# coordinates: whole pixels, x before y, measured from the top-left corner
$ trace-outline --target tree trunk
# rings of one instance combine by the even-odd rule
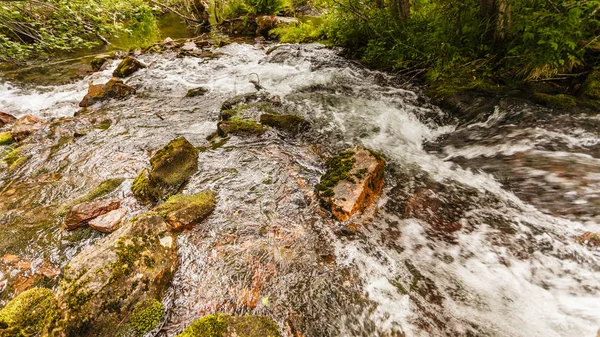
[[[510,3],[509,0],[480,0],[480,14],[486,26],[485,37],[486,41],[490,43],[499,42],[503,41],[506,37],[506,33],[510,29],[511,21]]]
[[[390,9],[393,17],[395,17],[404,22],[408,21],[410,18],[410,4],[409,0],[390,0]]]

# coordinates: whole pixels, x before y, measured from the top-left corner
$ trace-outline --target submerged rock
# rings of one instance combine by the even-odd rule
[[[203,317],[195,321],[181,333],[176,337],[281,337],[278,326],[270,317],[249,315],[245,316],[233,316],[226,314],[211,314]]]
[[[317,186],[319,196],[335,217],[340,221],[346,221],[355,213],[368,207],[376,198],[382,192],[383,184],[385,161],[382,156],[374,152],[360,148],[354,148],[345,151],[329,159],[326,164],[327,172],[321,177],[321,181]]]
[[[265,114],[260,115],[260,122],[261,124],[269,126],[285,131],[294,135],[307,130],[309,128],[309,124],[303,118],[296,115],[283,115]]]
[[[579,97],[594,100],[600,100],[600,71],[594,71],[588,75],[586,79],[579,90]]]
[[[155,211],[163,217],[163,218],[172,229],[177,231],[189,228],[203,221],[214,210],[216,201],[214,194],[210,191],[203,191],[192,196],[182,195],[176,195],[171,197],[163,204],[159,206]]]
[[[238,118],[231,118],[230,120],[224,121],[219,122],[217,126],[217,132],[219,136],[224,137],[230,134],[239,135],[259,135],[263,134],[266,130],[266,128],[260,124],[254,121],[249,120],[245,120]]]
[[[105,233],[109,233],[114,231],[118,229],[121,224],[123,219],[128,212],[124,209],[117,209],[104,214],[99,216],[89,221],[88,225],[92,228]]]
[[[14,124],[11,129],[12,137],[16,140],[20,141],[28,137],[32,134],[40,130],[45,126],[45,122],[39,118],[31,115],[27,115],[18,119]]]
[[[65,227],[70,230],[78,228],[86,224],[91,220],[109,212],[117,209],[120,207],[121,201],[117,199],[110,199],[106,200],[101,200],[89,202],[85,202],[74,206],[70,209],[65,218],[64,223]]]
[[[198,169],[198,150],[188,141],[183,136],[170,142],[156,153],[150,160],[151,168],[142,170],[133,183],[132,187],[132,191],[139,200],[145,202],[155,202],[170,195],[177,193],[182,186]]]
[[[1,112],[0,113],[0,127],[5,126],[3,125],[13,124],[17,119],[13,116],[7,113]]]
[[[136,93],[135,89],[125,84],[121,80],[113,78],[105,84],[100,84],[96,85],[90,84],[89,87],[88,92],[79,104],[80,107],[88,107],[98,102],[103,101],[110,99],[124,99]]]
[[[0,312],[0,336],[35,336],[39,335],[43,328],[45,321],[55,313],[54,291],[43,288],[34,288],[26,291],[11,300]]]
[[[57,295],[59,314],[46,325],[44,333],[48,336],[75,336],[86,337],[141,336],[152,329],[162,319],[163,307],[157,303],[169,286],[177,266],[177,251],[174,239],[167,225],[159,215],[150,214],[141,217],[85,249],[71,260],[65,268],[65,275]]]
[[[148,67],[132,57],[128,57],[121,61],[121,62],[114,71],[113,74],[114,77],[124,78],[131,75],[140,69]]]
[[[185,96],[186,97],[191,97],[202,96],[208,92],[209,90],[206,88],[202,87],[198,87],[198,88],[189,89]]]

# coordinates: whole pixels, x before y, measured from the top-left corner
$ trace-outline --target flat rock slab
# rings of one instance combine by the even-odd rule
[[[7,113],[1,112],[0,113],[0,126],[2,126],[14,123],[17,119],[13,116]]]
[[[43,128],[45,124],[43,120],[34,116],[30,115],[26,115],[18,119],[14,124],[11,130],[11,133],[14,139],[20,141],[28,137],[32,134]]]
[[[117,199],[109,199],[105,200],[101,200],[83,203],[73,206],[66,215],[64,223],[67,229],[72,230],[81,227],[93,219],[117,209],[120,207],[121,201]]]
[[[379,196],[383,188],[385,161],[381,155],[363,148],[354,148],[345,151],[329,159],[327,163],[327,173],[321,178],[321,182],[317,187],[320,197],[330,210],[335,218],[341,221],[346,221],[354,214],[359,211],[363,210],[373,203]]]
[[[124,99],[136,93],[135,89],[123,83],[122,81],[115,78],[113,78],[105,84],[96,84],[98,85],[90,84],[89,87],[88,92],[79,104],[80,107],[88,107],[98,102],[103,101],[110,99]]]
[[[114,231],[118,229],[121,225],[123,219],[128,212],[124,209],[116,209],[89,221],[88,226],[92,228],[105,233],[109,233]]]

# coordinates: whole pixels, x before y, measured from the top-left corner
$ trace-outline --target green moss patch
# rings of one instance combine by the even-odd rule
[[[11,133],[9,132],[0,132],[0,146],[13,144],[12,143],[14,142],[14,138],[13,138]]]
[[[244,120],[240,118],[234,117],[227,121],[220,122],[218,125],[218,132],[219,136],[224,137],[230,134],[237,135],[259,135],[263,134],[266,130],[266,128],[257,122],[248,120]]]
[[[293,134],[297,134],[308,129],[309,125],[303,118],[296,115],[283,115],[267,114],[263,114],[260,118],[260,123],[264,125],[270,126],[284,131]]]
[[[231,332],[231,334],[240,337],[281,337],[277,324],[270,318],[263,316],[233,316],[225,314],[212,314],[203,317],[195,321],[179,335],[176,337],[222,337],[225,332]]]
[[[29,156],[25,156],[21,154],[24,148],[22,147],[18,147],[13,149],[6,154],[3,159],[5,163],[9,166],[8,169],[9,173],[14,171],[23,165],[29,158]]]
[[[589,74],[579,90],[579,96],[583,98],[594,100],[600,100],[600,71],[595,71]]]
[[[66,214],[70,208],[74,205],[95,200],[111,193],[117,189],[122,183],[126,179],[122,178],[110,178],[105,180],[85,195],[62,205],[59,209],[57,215],[61,216]]]
[[[204,220],[215,209],[216,201],[214,194],[210,191],[204,191],[191,196],[187,195],[175,195],[171,197],[163,204],[156,208],[155,212],[162,216],[172,229],[180,230],[197,224]]]
[[[138,200],[145,202],[152,202],[160,199],[161,194],[159,190],[151,184],[149,178],[148,169],[143,169],[138,175],[135,179],[132,184],[131,190]]]
[[[160,321],[163,315],[165,309],[162,303],[155,299],[147,299],[137,304],[132,313],[130,320],[130,324],[135,330],[138,336],[142,336],[155,328]]]
[[[33,288],[20,294],[8,303],[0,312],[0,336],[34,336],[40,333],[44,325],[46,318],[50,315],[55,308],[54,303],[54,293],[52,290],[43,288]]]
[[[197,87],[199,88],[195,88],[188,90],[185,96],[186,97],[193,97],[202,96],[206,94],[209,90],[207,88],[201,87]]]
[[[355,182],[350,173],[354,165],[355,159],[351,157],[356,153],[352,151],[344,151],[337,155],[328,159],[325,165],[327,170],[325,174],[322,177],[320,183],[316,185],[317,190],[321,192],[320,195],[323,197],[329,197],[333,196],[333,189],[340,181],[345,180],[352,182]]]
[[[563,94],[552,95],[543,93],[534,93],[534,99],[538,102],[552,108],[559,108],[563,109],[577,106],[576,105],[576,98],[572,96]]]

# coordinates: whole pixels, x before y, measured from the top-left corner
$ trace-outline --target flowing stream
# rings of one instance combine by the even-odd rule
[[[44,266],[63,267],[77,252],[104,235],[88,230],[64,231],[53,214],[60,205],[84,194],[106,178],[123,177],[127,180],[114,194],[122,197],[131,217],[146,211],[129,191],[132,180],[148,164],[150,153],[178,136],[184,136],[194,145],[204,147],[199,158],[199,169],[182,192],[193,193],[209,188],[218,194],[217,210],[202,225],[178,236],[180,265],[168,297],[163,300],[170,312],[157,335],[174,336],[195,319],[212,312],[251,313],[274,317],[285,337],[358,336],[595,336],[600,326],[600,250],[577,241],[584,232],[600,232],[600,116],[563,116],[537,106],[507,102],[476,121],[452,120],[417,88],[391,75],[366,69],[319,45],[282,45],[267,52],[268,46],[234,43],[218,49],[221,57],[210,59],[151,54],[138,57],[149,66],[125,80],[139,92],[129,100],[100,103],[82,112],[78,106],[90,83],[105,83],[119,61],[113,61],[107,69],[70,84],[55,86],[36,86],[0,81],[0,110],[20,116],[31,113],[49,122],[43,133],[21,151],[31,157],[16,173],[0,169],[0,256],[11,253],[31,262],[30,274]],[[342,224],[334,220],[320,207],[313,190],[324,170],[324,157],[359,144],[382,153],[387,159],[384,191],[374,213]],[[300,115],[311,123],[311,130],[295,138],[272,129],[260,136],[231,137],[221,146],[211,146],[205,138],[215,131],[221,104],[233,96],[257,91],[250,81],[258,79],[265,92],[281,97],[281,111]],[[187,90],[201,86],[209,90],[205,96],[184,99]],[[4,268],[2,274],[5,285],[22,271]],[[15,291],[7,286],[0,297],[6,302]],[[351,225],[359,229],[350,232],[344,229]]]

